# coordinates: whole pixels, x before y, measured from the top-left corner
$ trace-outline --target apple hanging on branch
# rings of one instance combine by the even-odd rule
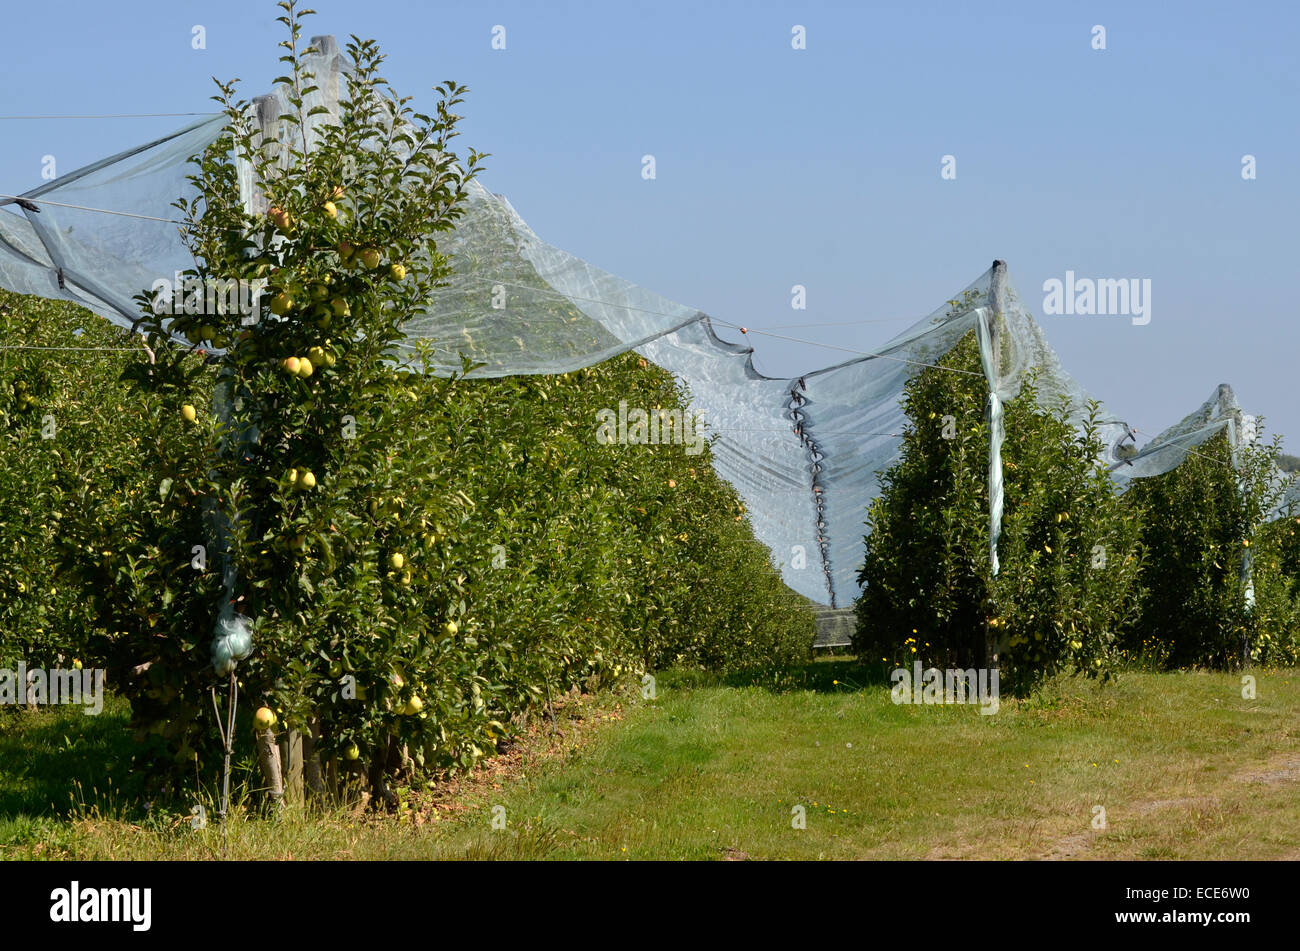
[[[277,722],[276,714],[269,707],[263,706],[256,711],[253,721],[255,729],[260,732],[274,728]]]
[[[267,216],[282,233],[288,234],[292,225],[292,219],[287,211],[279,207],[272,207],[267,211]]]

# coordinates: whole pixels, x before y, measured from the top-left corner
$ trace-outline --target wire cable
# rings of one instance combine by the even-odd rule
[[[128,217],[184,225],[190,224],[188,222],[179,220],[92,207],[59,202],[39,197],[34,198],[0,193],[0,198],[36,204],[45,204],[73,209]]]
[[[125,114],[72,114],[24,115],[0,115],[0,120],[37,120],[60,119],[109,119],[132,118],[179,117],[185,117],[215,115],[219,113],[195,112],[177,112],[173,113]]]

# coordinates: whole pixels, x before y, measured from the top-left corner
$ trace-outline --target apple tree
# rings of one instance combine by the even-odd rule
[[[1119,659],[1118,630],[1137,613],[1136,582],[1141,559],[1136,515],[1122,509],[1100,460],[1095,407],[1077,430],[1063,408],[1048,413],[1037,404],[1037,382],[1030,377],[1006,408],[1006,439],[1002,452],[1006,504],[999,543],[1000,572],[993,576],[988,555],[988,426],[984,416],[986,389],[972,332],[934,367],[923,370],[906,385],[904,405],[909,420],[899,461],[882,477],[883,494],[870,507],[855,647],[867,661],[910,665],[914,659],[941,667],[998,666],[1005,689],[1024,693],[1057,670],[1073,670],[1092,676],[1109,676]],[[945,433],[943,416],[956,418],[955,432]]]

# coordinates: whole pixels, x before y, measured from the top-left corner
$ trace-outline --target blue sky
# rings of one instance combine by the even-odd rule
[[[946,300],[999,256],[1068,368],[1090,391],[1140,430],[1152,434],[1195,408],[1222,381],[1300,452],[1300,409],[1295,400],[1300,148],[1297,3],[1144,2],[650,3],[318,2],[307,32],[374,37],[389,56],[387,79],[428,105],[431,85],[449,77],[470,86],[462,143],[493,153],[482,181],[507,196],[542,238],[621,276],[723,319],[868,351]],[[203,111],[210,108],[211,76],[240,77],[246,98],[269,89],[280,31],[273,3],[135,0],[122,4],[8,5],[0,114]],[[185,119],[0,121],[0,192],[40,185],[40,157],[53,153],[62,173],[181,125]],[[1080,276],[1152,280],[1152,320],[1144,327],[1121,318],[1042,315],[1043,282],[1069,270]],[[760,371],[793,375],[842,360],[844,352],[750,335]],[[790,309],[793,284],[807,287],[807,310]],[[206,27],[207,50],[191,49],[192,25]],[[657,179],[641,179],[641,156],[656,157]],[[807,49],[791,49],[791,27],[806,27]],[[1256,156],[1258,179],[1242,180],[1241,161]],[[943,155],[956,158],[956,180],[940,178]],[[492,27],[506,27],[506,50],[491,49]],[[1092,49],[1092,27],[1106,28],[1107,50]]]

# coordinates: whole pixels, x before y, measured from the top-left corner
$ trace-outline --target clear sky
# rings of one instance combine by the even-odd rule
[[[1178,420],[1225,382],[1300,452],[1296,290],[1300,177],[1300,2],[975,2],[770,3],[709,0],[646,3],[317,0],[307,32],[374,37],[389,56],[387,79],[428,106],[432,84],[449,77],[470,86],[462,143],[493,153],[482,182],[507,197],[542,238],[638,284],[723,319],[868,351],[947,299],[999,257],[1070,371],[1112,410],[1149,435]],[[0,114],[204,111],[211,108],[212,76],[241,78],[245,98],[267,91],[277,68],[278,12],[269,0],[123,0],[117,3],[5,4]],[[38,186],[42,155],[53,154],[62,173],[177,127],[186,119],[0,120],[0,192]],[[1151,279],[1151,321],[1141,327],[1124,318],[1043,315],[1043,282],[1069,270],[1081,277]],[[761,372],[788,376],[840,361],[846,353],[750,335]],[[807,287],[807,310],[790,309],[794,284]],[[1255,155],[1257,179],[1242,180],[1242,156]],[[206,28],[206,50],[191,48],[193,25]],[[657,178],[643,180],[641,158],[655,156]],[[806,28],[806,50],[791,49],[795,25]],[[955,157],[956,179],[940,177],[944,155]],[[1092,48],[1095,25],[1106,29],[1106,50]],[[491,48],[497,25],[505,27],[506,49]]]

